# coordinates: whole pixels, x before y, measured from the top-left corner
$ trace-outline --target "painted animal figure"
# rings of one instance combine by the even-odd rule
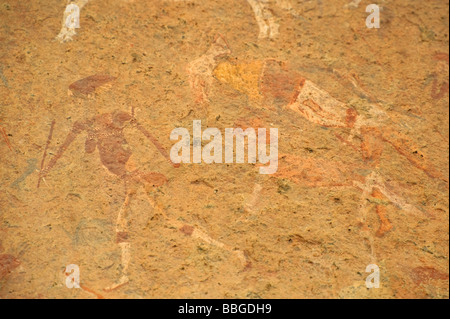
[[[271,7],[274,4],[280,8],[288,11],[296,15],[295,11],[292,6],[291,0],[246,0],[252,9],[259,28],[259,32],[258,39],[272,38],[270,39],[276,38],[279,34],[279,25]],[[74,36],[76,35],[76,28],[79,28],[79,18],[81,10],[90,0],[67,0],[67,5],[64,12],[62,22],[62,26],[60,32],[55,39],[62,43],[72,41]],[[135,0],[120,0],[127,2],[132,2]]]
[[[429,213],[416,208],[409,204],[386,185],[383,179],[377,172],[385,144],[392,146],[400,155],[405,157],[411,164],[425,173],[431,178],[439,179],[448,184],[448,180],[406,135],[399,130],[387,113],[375,104],[371,105],[370,116],[363,116],[354,109],[335,99],[327,92],[295,71],[289,68],[286,63],[272,59],[237,63],[227,62],[217,62],[213,74],[215,80],[225,84],[246,95],[258,105],[263,106],[270,110],[274,107],[281,112],[289,112],[300,115],[311,123],[324,127],[345,129],[349,132],[347,140],[335,132],[336,137],[345,145],[349,146],[360,153],[366,163],[364,169],[370,169],[373,173],[367,176],[357,176],[350,172],[341,178],[349,183],[339,181],[339,174],[335,176],[329,174],[332,170],[319,169],[314,164],[308,170],[301,170],[307,175],[301,175],[302,185],[305,181],[317,182],[321,175],[325,180],[322,186],[354,186],[363,191],[363,195],[374,198],[376,202],[391,201],[400,208],[404,209],[430,217]],[[377,236],[381,237],[393,228],[386,215],[386,208],[382,205],[378,205],[376,210],[382,224],[377,232]],[[297,169],[290,167],[283,173],[278,173],[279,177],[286,178],[298,176]],[[327,163],[324,167],[339,167],[331,163]],[[198,88],[193,87],[194,96],[198,95]],[[355,137],[362,141],[359,145],[355,145]],[[317,175],[310,180],[308,175]],[[328,174],[331,183],[326,182]],[[361,209],[365,210],[367,205],[362,205]],[[209,79],[209,84],[213,83],[213,79]],[[274,114],[265,114],[269,118]]]

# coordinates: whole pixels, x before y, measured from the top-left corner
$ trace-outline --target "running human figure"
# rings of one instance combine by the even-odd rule
[[[132,158],[133,152],[124,135],[125,126],[130,125],[148,138],[166,160],[177,169],[178,164],[173,164],[167,152],[157,139],[140,124],[134,116],[134,107],[131,112],[115,111],[98,115],[86,120],[78,121],[74,124],[70,132],[61,146],[45,168],[40,171],[39,179],[44,179],[55,166],[64,153],[81,133],[86,133],[85,148],[85,154],[92,154],[97,148],[100,158],[101,164],[106,168],[108,172],[117,177],[124,182],[126,190],[126,197],[117,217],[116,226],[116,242],[121,250],[121,275],[119,281],[104,290],[109,291],[120,287],[129,281],[128,267],[131,259],[131,247],[127,227],[127,213],[129,209],[131,200],[139,188],[143,187],[146,192],[148,201],[155,213],[161,215],[170,226],[195,239],[199,239],[209,244],[230,252],[240,260],[244,266],[248,266],[247,258],[243,252],[228,246],[212,238],[205,232],[198,228],[182,222],[175,218],[170,217],[157,199],[158,189],[168,182],[167,178],[162,174],[155,172],[145,172],[137,169]],[[78,94],[91,94],[95,92],[95,88],[106,83],[107,75],[94,75],[73,83],[70,87],[74,91],[74,97]]]

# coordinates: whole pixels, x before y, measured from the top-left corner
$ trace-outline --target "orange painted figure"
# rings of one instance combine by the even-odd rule
[[[295,158],[291,155],[287,154],[284,159],[293,161],[291,167],[293,171],[280,169],[276,175],[283,178],[293,178],[303,182],[309,181],[313,184],[325,186],[353,185],[364,191],[364,195],[373,198],[375,202],[391,201],[400,208],[419,213],[430,214],[410,205],[387,186],[381,176],[376,173],[385,145],[390,145],[401,155],[407,159],[413,166],[421,170],[431,178],[439,179],[448,184],[448,180],[406,135],[399,130],[386,112],[376,105],[370,105],[369,116],[363,116],[354,109],[335,99],[327,92],[295,71],[289,68],[286,63],[272,59],[240,62],[217,62],[213,74],[216,80],[231,87],[255,101],[257,105],[266,106],[268,110],[276,107],[279,111],[292,112],[319,126],[331,128],[340,128],[349,131],[349,137],[345,138],[336,133],[336,137],[344,144],[361,153],[365,163],[364,169],[371,169],[373,173],[368,176],[355,176],[351,172],[355,168],[349,167],[350,172],[342,174],[343,167],[342,163],[309,163],[303,159]],[[382,237],[393,228],[386,214],[386,208],[382,205],[377,205],[376,211],[382,224],[375,235]],[[356,137],[363,142],[357,144],[353,141]],[[336,167],[336,176],[331,173],[335,170],[329,167]],[[324,183],[319,183],[322,178]],[[302,171],[304,175],[298,173]]]
[[[12,149],[12,147],[9,141],[8,136],[4,128],[0,125],[0,133],[2,136],[6,144],[11,151]]]
[[[144,172],[136,169],[132,159],[133,153],[124,135],[123,131],[126,125],[130,125],[135,128],[148,138],[158,150],[175,168],[179,164],[173,164],[164,148],[159,144],[158,140],[143,127],[136,119],[132,108],[132,114],[120,111],[102,114],[86,120],[76,122],[63,143],[45,168],[41,169],[39,178],[44,180],[76,138],[81,134],[85,133],[85,154],[91,154],[97,149],[100,157],[100,161],[110,174],[116,176],[125,183],[126,191],[126,197],[116,221],[116,242],[121,250],[121,266],[122,274],[117,283],[104,289],[108,291],[120,287],[128,282],[128,268],[131,257],[130,243],[127,228],[127,220],[126,216],[132,199],[139,187],[143,187],[147,194],[147,198],[154,211],[162,216],[170,225],[193,238],[202,240],[212,245],[231,252],[239,258],[243,264],[247,264],[244,253],[215,240],[198,228],[186,224],[176,219],[169,217],[162,206],[157,200],[157,188],[169,182],[165,176],[156,172]],[[96,86],[98,76],[92,76],[85,79],[75,82],[87,87]],[[83,94],[85,90],[76,85],[70,85],[72,89],[77,86],[78,93]],[[90,89],[86,94],[93,93]]]

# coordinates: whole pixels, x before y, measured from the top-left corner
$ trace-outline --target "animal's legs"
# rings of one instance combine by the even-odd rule
[[[270,38],[274,38],[278,36],[279,34],[279,25],[276,21],[276,19],[268,6],[269,4],[269,0],[258,0],[262,10],[263,18],[268,22],[270,31],[269,36]]]

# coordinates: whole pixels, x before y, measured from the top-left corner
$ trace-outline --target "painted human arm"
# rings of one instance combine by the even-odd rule
[[[158,150],[161,154],[173,167],[177,168],[181,165],[173,163],[167,151],[151,133],[137,121],[137,119],[133,117],[132,116],[130,122],[144,135],[145,135]]]
[[[41,170],[40,175],[40,179],[44,178],[48,173],[56,164],[58,160],[62,157],[64,153],[67,149],[72,143],[75,139],[82,131],[86,130],[86,123],[82,122],[76,122],[67,136],[64,142],[60,147],[57,152],[55,156],[53,157],[45,168]]]

